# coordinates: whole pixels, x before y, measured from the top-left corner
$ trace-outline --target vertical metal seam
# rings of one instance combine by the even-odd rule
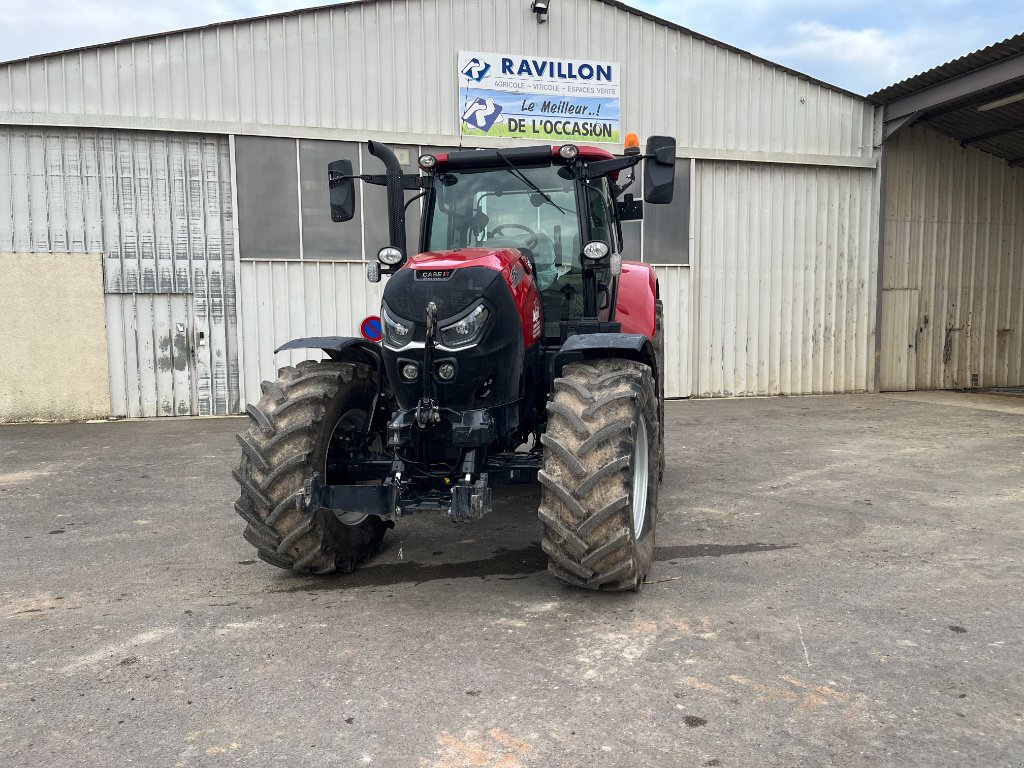
[[[232,232],[235,275],[233,282],[235,294],[234,300],[236,320],[235,336],[238,377],[239,403],[239,411],[244,411],[247,402],[245,375],[244,346],[244,329],[242,303],[246,299],[241,289],[242,274],[238,220],[237,185],[237,171],[235,135],[228,136],[230,172]],[[230,406],[231,395],[230,390],[228,396]]]
[[[295,158],[295,166],[297,185],[297,207],[298,229],[298,238],[299,260],[304,260],[303,226],[302,215],[302,178],[301,173],[300,140],[294,138]]]

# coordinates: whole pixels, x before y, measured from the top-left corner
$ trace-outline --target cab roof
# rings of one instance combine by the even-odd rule
[[[566,163],[559,153],[562,145],[538,145],[534,146],[496,149],[466,150],[436,154],[436,167],[450,170],[498,167],[539,165],[547,162]],[[581,145],[579,149],[579,158],[590,161],[614,159],[615,155],[601,148]]]

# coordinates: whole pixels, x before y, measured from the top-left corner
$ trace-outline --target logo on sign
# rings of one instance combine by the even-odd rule
[[[360,329],[361,335],[366,339],[372,342],[380,342],[383,337],[383,330],[381,318],[377,316],[369,316],[362,321]]]
[[[504,109],[490,98],[477,98],[470,103],[462,116],[462,120],[471,127],[480,129],[489,132]]]
[[[482,82],[489,72],[491,68],[491,64],[482,62],[477,58],[472,58],[461,71],[464,76],[469,80],[477,83]]]

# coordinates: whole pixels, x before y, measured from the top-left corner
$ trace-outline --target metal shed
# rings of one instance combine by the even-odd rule
[[[459,145],[457,62],[458,50],[512,51],[532,55],[621,59],[623,126],[642,134],[667,133],[678,138],[679,203],[671,216],[652,217],[629,233],[643,259],[657,264],[668,315],[668,395],[676,397],[858,392],[873,388],[878,208],[875,106],[860,97],[612,0],[573,0],[552,5],[547,24],[538,24],[527,0],[363,0],[54,53],[0,65],[0,251],[103,254],[112,415],[232,413],[259,396],[259,383],[291,358],[272,349],[293,335],[352,334],[380,299],[376,287],[365,283],[363,263],[383,241],[383,193],[363,189],[359,227],[329,230],[321,177],[326,160],[347,156],[370,169],[361,141],[373,136],[397,146],[411,164],[421,149]],[[482,138],[464,142],[469,147],[502,143]]]
[[[1016,36],[876,92],[870,98],[883,105],[883,161],[882,250],[878,386],[884,390],[1014,387],[1024,385],[1024,34]]]

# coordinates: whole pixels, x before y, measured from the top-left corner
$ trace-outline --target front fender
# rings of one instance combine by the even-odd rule
[[[658,296],[657,280],[654,269],[649,263],[623,262],[622,269],[619,279],[616,301],[616,321],[621,323],[623,332],[629,334],[643,334],[653,340],[656,330],[656,303]]]
[[[382,369],[383,358],[380,346],[363,338],[357,337],[335,337],[307,337],[294,339],[280,346],[275,350],[275,354],[282,351],[297,349],[322,349],[332,360],[349,360],[363,362],[374,367],[378,370]]]
[[[565,366],[571,363],[584,361],[597,358],[615,358],[633,360],[650,366],[656,382],[658,379],[658,365],[652,341],[645,334],[623,333],[595,333],[570,336],[554,356],[552,378],[560,376]]]

